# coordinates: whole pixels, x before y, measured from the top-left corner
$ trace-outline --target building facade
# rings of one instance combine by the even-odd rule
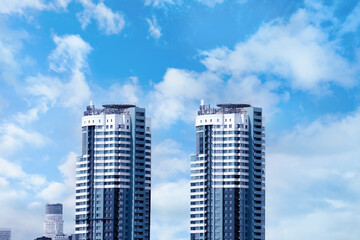
[[[63,235],[63,222],[64,224],[63,217],[63,205],[59,203],[55,204],[46,204],[46,209],[44,225],[44,236],[49,238],[53,238],[57,235]]]
[[[0,240],[11,240],[11,229],[7,228],[0,228]]]
[[[245,104],[219,104],[217,108],[212,108],[208,105],[204,105],[202,100],[196,119],[196,155],[191,158],[191,195],[190,228],[191,240],[265,240],[265,130],[262,109]]]
[[[98,109],[91,104],[87,108],[82,119],[82,156],[78,158],[76,168],[76,218],[75,231],[77,239],[84,240],[123,240],[127,239],[140,240],[150,240],[150,210],[151,188],[151,126],[150,119],[146,117],[145,109],[131,104],[113,104],[103,105],[103,108]]]

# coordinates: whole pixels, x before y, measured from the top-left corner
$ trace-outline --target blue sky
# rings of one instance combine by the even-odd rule
[[[152,172],[152,240],[189,239],[189,169],[190,155],[194,153],[194,118],[201,99],[213,105],[220,102],[249,102],[264,109],[266,118],[266,177],[267,184],[266,207],[266,232],[268,240],[333,239],[357,240],[360,233],[360,99],[359,94],[360,53],[360,2],[333,0],[316,1],[254,0],[122,0],[116,1],[76,0],[0,0],[0,227],[12,227],[14,239],[24,240],[42,235],[45,203],[63,202],[66,233],[73,233],[75,160],[81,151],[80,124],[82,112],[91,99],[97,106],[107,102],[134,102],[147,109],[153,125]]]

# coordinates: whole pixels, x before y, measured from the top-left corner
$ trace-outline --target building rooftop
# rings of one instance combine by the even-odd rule
[[[220,104],[217,104],[218,107],[222,108],[226,108],[230,109],[231,108],[244,108],[251,107],[251,105],[250,104],[238,103],[224,103]]]
[[[84,116],[97,115],[99,115],[103,113],[108,114],[116,114],[129,113],[129,108],[137,107],[136,106],[136,104],[128,103],[113,103],[103,104],[101,109],[95,107],[91,102],[89,106],[86,107],[86,111],[84,111]]]
[[[46,214],[62,214],[63,212],[63,205],[59,203],[55,204],[46,204]]]
[[[245,109],[252,106],[250,104],[242,103],[223,103],[217,104],[217,107],[219,108],[213,108],[209,106],[211,105],[205,105],[203,101],[201,101],[200,110],[199,108],[198,115],[223,114],[240,113],[244,113],[248,111]]]

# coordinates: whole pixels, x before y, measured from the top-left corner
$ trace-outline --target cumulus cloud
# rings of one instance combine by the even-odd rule
[[[19,15],[25,14],[29,11],[57,10],[66,9],[68,5],[72,0],[57,0],[49,2],[50,1],[42,0],[3,0],[0,5],[0,14],[21,14]]]
[[[154,90],[149,95],[149,110],[153,116],[154,127],[168,127],[180,120],[187,122],[193,122],[200,100],[204,99],[212,103],[231,101],[240,102],[238,101],[248,102],[256,106],[263,106],[269,114],[271,109],[273,109],[280,100],[284,100],[288,97],[286,93],[277,94],[278,84],[275,82],[269,81],[263,84],[260,79],[255,76],[237,77],[235,76],[227,80],[222,80],[218,74],[208,71],[200,73],[179,69],[168,69],[162,81],[154,86]]]
[[[30,145],[36,147],[40,147],[45,145],[49,141],[46,137],[39,133],[35,131],[27,129],[22,128],[13,123],[3,123],[0,127],[0,156],[8,156],[22,148],[24,144]]]
[[[293,131],[281,134],[275,142],[267,148],[267,207],[268,221],[267,232],[270,239],[284,240],[290,238],[295,240],[310,238],[315,236],[328,239],[352,239],[360,233],[348,232],[343,229],[357,229],[360,219],[356,216],[360,214],[359,201],[360,193],[359,189],[360,175],[360,149],[358,145],[360,141],[360,129],[359,125],[360,117],[360,110],[344,116],[332,116],[324,117],[306,125],[300,125]]]
[[[197,1],[206,5],[210,7],[214,7],[215,5],[220,4],[224,2],[224,0],[197,0]]]
[[[57,100],[61,95],[64,86],[61,80],[57,77],[45,76],[40,74],[36,76],[31,76],[26,79],[27,86],[25,88],[27,92],[31,95],[35,96],[40,97],[46,101],[44,102],[50,103],[51,105],[55,104]]]
[[[154,91],[149,94],[149,110],[152,114],[153,118],[154,127],[168,127],[180,119],[189,122],[193,120],[194,113],[200,99],[203,97],[209,98],[217,93],[216,89],[222,82],[218,76],[210,73],[198,73],[191,71],[171,68],[167,70],[162,81],[154,86]]]
[[[20,165],[13,163],[10,162],[4,159],[0,158],[0,163],[2,167],[0,170],[0,175],[1,175],[7,178],[22,178],[25,174],[25,173]]]
[[[28,9],[41,10],[45,9],[47,7],[45,2],[42,0],[3,0],[0,5],[0,13],[4,14],[8,14],[17,13],[21,14],[26,10]]]
[[[90,52],[92,48],[79,35],[72,35],[58,36],[54,35],[54,40],[56,47],[49,56],[49,68],[60,75],[54,76],[47,76],[40,74],[36,76],[28,77],[26,80],[27,85],[25,89],[30,95],[39,97],[48,104],[54,105],[58,101],[65,107],[75,107],[81,105],[89,99],[91,92],[86,80],[84,71],[87,69],[87,56]]]
[[[142,92],[141,88],[138,83],[138,78],[134,76],[129,78],[127,78],[129,79],[122,84],[116,83],[111,86],[108,92],[109,98],[114,101],[121,101],[126,102],[133,103],[137,104],[139,102],[139,98],[142,94]]]
[[[42,190],[38,195],[38,197],[42,198],[48,202],[60,202],[59,199],[63,199],[64,195],[67,193],[67,189],[65,185],[62,183],[56,182],[52,182],[48,184],[47,187]]]
[[[174,178],[178,178],[182,175],[189,175],[190,164],[190,154],[185,153],[182,149],[182,145],[178,142],[171,139],[165,139],[165,140],[154,146],[152,152],[152,169],[153,179],[169,179],[169,177]]]
[[[0,157],[0,163],[2,167],[0,170],[0,176],[3,180],[2,181],[6,184],[1,184],[6,187],[9,186],[9,181],[12,181],[13,187],[14,185],[14,181],[16,186],[20,186],[21,191],[17,192],[17,188],[13,193],[16,195],[17,194],[22,194],[29,190],[33,191],[37,191],[40,188],[44,186],[46,182],[46,178],[43,176],[36,174],[30,174],[25,172],[20,164],[11,162],[5,159]]]
[[[145,5],[151,5],[155,7],[165,7],[167,4],[172,5],[177,4],[181,2],[181,0],[145,0]]]
[[[44,212],[44,204],[40,207],[30,207],[27,202],[23,201],[23,199],[31,198],[31,195],[26,195],[26,193],[14,190],[10,188],[3,189],[2,190],[0,186],[0,204],[7,207],[2,207],[0,221],[1,226],[10,227],[12,230],[12,239],[33,239],[37,237],[42,235],[43,224],[44,218],[42,214],[38,214]]]
[[[61,37],[56,35],[53,38],[56,45],[56,49],[52,51],[49,57],[49,66],[53,71],[58,72],[81,70],[87,66],[87,61],[86,63],[87,56],[92,49],[89,44],[84,41],[79,35],[65,35]]]
[[[181,0],[145,0],[145,5],[150,5],[154,7],[161,8],[163,8],[167,6],[168,5],[174,5],[181,4],[184,2]],[[224,2],[224,0],[195,0],[200,3],[201,3],[210,7],[214,7],[215,5],[220,4]],[[239,0],[239,3],[243,3],[247,1],[248,0]]]
[[[189,226],[189,204],[190,182],[188,179],[190,167],[190,154],[186,153],[180,143],[171,139],[166,139],[153,147],[152,154],[152,202],[151,235],[156,239],[163,240],[172,239],[183,240],[184,236],[188,236]]]
[[[18,79],[22,72],[22,64],[29,64],[28,57],[24,56],[19,56],[21,51],[23,47],[23,42],[29,39],[29,34],[25,30],[13,29],[8,28],[7,22],[0,18],[0,80],[9,85],[14,86],[18,85]]]
[[[75,228],[73,219],[75,214],[75,196],[76,166],[76,162],[77,154],[73,152],[69,152],[67,156],[63,159],[61,164],[58,166],[58,170],[62,173],[62,181],[52,181],[47,184],[36,196],[46,202],[62,202],[64,209],[64,221],[67,223],[65,227],[65,232],[69,233],[73,232],[74,226]]]
[[[156,239],[163,240],[172,239],[176,239],[180,240],[184,233],[188,233],[189,227],[190,205],[189,206],[190,198],[190,181],[186,179],[180,179],[179,181],[173,182],[162,183],[154,186],[152,190],[152,216],[151,220],[152,230],[151,234]]]
[[[30,235],[32,239],[40,235],[43,224],[44,211],[46,203],[53,202],[59,202],[63,203],[64,209],[65,231],[70,234],[74,228],[73,222],[75,203],[75,175],[76,153],[70,152],[58,167],[63,176],[63,181],[58,182],[54,181],[50,182],[43,176],[26,172],[23,168],[20,163],[15,163],[0,157],[0,188],[0,205],[7,207],[2,209],[2,213],[0,216],[0,225],[12,227],[13,232],[13,236],[19,239],[27,239]],[[27,221],[31,219],[35,221]]]
[[[248,40],[238,43],[232,51],[225,47],[203,52],[205,57],[202,61],[210,71],[223,73],[241,77],[245,75],[252,74],[272,76],[288,81],[292,88],[297,89],[316,92],[324,89],[330,84],[335,84],[344,87],[350,87],[355,85],[358,69],[342,56],[338,46],[335,42],[330,40],[328,33],[318,26],[314,19],[319,20],[313,17],[310,12],[304,9],[300,9],[291,17],[289,21],[281,20],[276,21],[264,25],[252,36]]]
[[[356,240],[359,233],[360,233],[356,226],[360,221],[359,212],[359,208],[355,206],[345,210],[332,210],[334,209],[319,210],[306,214],[292,218],[288,218],[281,220],[275,230],[267,230],[268,239],[273,240],[278,239],[282,240],[291,238],[296,240],[301,239],[305,239],[309,237],[314,238],[325,238],[331,240],[341,239]]]
[[[74,197],[75,190],[76,170],[76,159],[77,155],[73,152],[70,152],[62,164],[57,167],[62,174],[63,178],[63,182],[56,182],[54,181],[49,183],[46,188],[43,189],[38,195],[38,197],[42,198],[47,201],[58,202],[62,202],[66,200],[69,196],[70,198]]]
[[[360,24],[360,4],[359,2],[350,14],[349,14],[344,22],[342,27],[340,31],[343,33],[353,32],[357,30]]]
[[[276,111],[276,107],[279,102],[288,100],[291,92],[300,90],[309,93],[319,95],[331,94],[331,87],[334,85],[346,88],[350,88],[358,84],[357,76],[359,71],[358,62],[352,63],[340,54],[342,50],[338,40],[332,40],[327,29],[322,27],[322,23],[335,21],[328,8],[322,9],[321,5],[313,3],[308,9],[300,9],[288,19],[279,19],[263,25],[250,37],[246,40],[238,43],[232,50],[227,47],[220,47],[210,50],[201,52],[201,61],[206,68],[204,72],[196,72],[184,69],[168,69],[161,82],[155,84],[154,89],[150,94],[149,108],[154,117],[154,127],[167,127],[179,120],[192,121],[199,100],[203,98],[210,102],[215,103],[220,99],[224,101],[242,101],[263,107],[269,117]]]
[[[14,115],[12,120],[22,126],[33,122],[38,120],[40,116],[41,113],[45,113],[48,109],[48,107],[45,101],[40,101],[35,107],[31,107],[27,112],[20,112]]]
[[[69,4],[72,0],[56,0],[55,2],[55,6],[59,7],[63,9],[66,9]]]
[[[103,31],[108,35],[113,34],[118,34],[124,28],[125,24],[124,16],[118,12],[114,12],[109,8],[101,1],[96,4],[91,1],[93,0],[79,0],[84,7],[84,11],[78,14],[78,17],[84,30],[91,21],[91,19],[95,19],[97,21],[99,29]]]
[[[67,189],[75,190],[76,172],[76,164],[77,154],[73,152],[70,152],[67,156],[65,160],[58,168],[62,174],[63,176],[65,185],[69,188]]]
[[[161,27],[158,25],[157,20],[155,16],[153,16],[152,19],[146,18],[146,20],[149,26],[149,32],[152,37],[156,39],[159,39],[162,35],[161,31]]]

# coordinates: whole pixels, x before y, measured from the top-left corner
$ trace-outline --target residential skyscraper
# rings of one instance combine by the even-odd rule
[[[0,240],[11,240],[11,229],[7,228],[0,228]]]
[[[44,225],[44,236],[50,238],[55,238],[56,235],[63,235],[63,222],[64,224],[63,217],[63,208],[62,204],[58,203],[56,204],[46,204],[46,211]]]
[[[150,210],[151,188],[151,121],[146,116],[144,108],[139,108],[131,104],[108,104],[99,109],[91,104],[86,109],[82,118],[82,156],[78,158],[76,168],[76,227],[75,231],[78,239],[83,240],[140,240],[150,240]]]
[[[191,240],[265,240],[265,130],[262,109],[245,104],[219,104],[217,108],[212,108],[202,102],[196,118],[196,155],[191,158],[191,230]]]

